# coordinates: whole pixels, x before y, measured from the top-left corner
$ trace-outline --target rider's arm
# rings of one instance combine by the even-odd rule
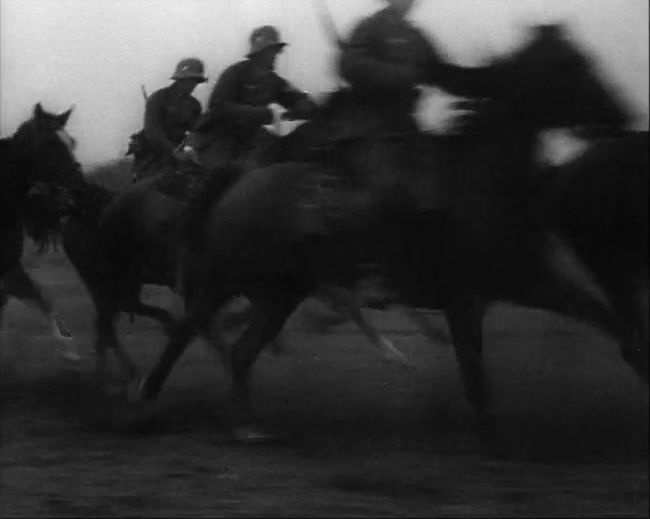
[[[297,119],[307,119],[311,117],[317,108],[317,103],[305,92],[297,88],[284,79],[278,76],[279,87],[277,96],[275,101],[288,110],[290,114],[290,118]]]
[[[371,18],[361,22],[353,31],[348,41],[343,45],[339,60],[339,71],[342,77],[354,87],[363,89],[402,90],[412,87],[419,82],[420,71],[413,67],[381,59],[377,54],[377,50],[382,45],[378,39],[381,35],[381,28],[377,28],[375,19]]]
[[[240,120],[247,121],[258,124],[267,124],[271,122],[273,118],[272,112],[265,106],[254,106],[239,102],[239,96],[242,86],[240,65],[236,64],[225,70],[219,79],[211,95],[209,102],[209,109],[213,118],[217,120],[223,118],[231,120]]]
[[[155,150],[158,153],[162,155],[172,155],[175,147],[173,143],[167,139],[164,130],[165,119],[164,100],[164,91],[160,90],[151,95],[146,102],[144,124],[144,132],[148,142]]]
[[[422,42],[427,49],[426,53],[427,59],[423,68],[421,82],[439,87],[454,95],[468,97],[487,97],[494,90],[495,80],[492,68],[486,67],[466,67],[453,64],[444,57],[430,39],[422,34]]]
[[[465,97],[489,97],[494,91],[497,84],[497,79],[491,69],[487,67],[464,67],[445,62],[434,63],[436,64],[425,74],[431,79],[428,82],[436,85],[452,94]]]
[[[188,119],[187,124],[190,129],[194,128],[198,123],[202,115],[202,109],[201,104],[196,98],[192,97],[190,103],[191,101],[191,110]]]

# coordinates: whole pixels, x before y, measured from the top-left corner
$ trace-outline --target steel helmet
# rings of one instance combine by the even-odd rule
[[[187,58],[178,62],[174,73],[171,78],[175,80],[179,79],[190,78],[194,79],[201,83],[208,81],[204,76],[204,64],[200,59],[194,58]]]
[[[273,26],[267,25],[256,28],[251,34],[250,39],[250,51],[248,54],[249,57],[269,47],[276,47],[281,48],[288,44],[280,40],[279,31]]]

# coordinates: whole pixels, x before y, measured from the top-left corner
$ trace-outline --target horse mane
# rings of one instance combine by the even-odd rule
[[[88,223],[98,223],[102,212],[118,193],[118,191],[110,189],[95,182],[89,181],[83,177],[69,187],[68,191],[73,201],[72,201],[70,213],[83,220]]]
[[[23,146],[31,140],[38,139],[38,127],[37,122],[33,117],[20,124],[18,128],[10,139],[14,157],[18,156],[22,146]]]
[[[16,162],[15,143],[15,137],[0,139],[0,158],[3,170],[0,180],[0,201],[2,208],[11,211],[15,211],[24,232],[36,245],[38,254],[45,253],[56,240],[55,234],[51,228],[51,214],[38,208],[38,203],[33,203],[34,197],[27,195],[30,184],[29,180],[22,175],[18,174],[20,165]],[[25,127],[25,122],[21,127]]]
[[[6,204],[15,204],[18,197],[18,192],[16,168],[13,152],[12,138],[2,138],[0,141],[0,161],[3,171],[0,177],[0,200]]]

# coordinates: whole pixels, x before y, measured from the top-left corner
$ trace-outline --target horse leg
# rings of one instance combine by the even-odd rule
[[[5,291],[4,288],[4,281],[1,277],[0,280],[0,332],[2,329],[2,320],[3,312],[4,308],[8,301],[8,296]]]
[[[482,419],[485,419],[485,412],[489,403],[488,389],[485,381],[485,377],[482,352],[482,327],[485,310],[485,305],[480,299],[472,297],[464,297],[460,298],[454,298],[445,310],[458,363],[467,398]]]
[[[648,272],[646,267],[642,284],[637,290],[635,299],[637,304],[636,308],[639,313],[639,335],[638,340],[631,342],[627,348],[624,347],[623,356],[626,361],[638,374],[647,386],[649,377],[649,364],[648,351],[650,338],[649,335],[649,313]]]
[[[538,273],[535,289],[527,292],[522,298],[525,304],[557,312],[596,326],[618,340],[625,340],[627,333],[624,323],[613,307],[611,297],[619,290],[615,286],[618,282],[608,288],[600,268],[589,268],[579,257],[574,248],[557,235],[549,236],[547,260]],[[597,270],[601,273],[597,280]]]
[[[191,342],[198,334],[199,328],[194,320],[189,317],[186,317],[173,324],[169,334],[169,339],[164,351],[156,364],[143,380],[141,384],[137,400],[144,401],[154,400],[158,395],[171,370],[176,362]]]
[[[316,292],[311,294],[311,297],[330,309],[331,314],[320,314],[316,311],[302,306],[299,311],[302,319],[307,321],[311,329],[315,330],[321,333],[325,333],[328,328],[342,324],[349,320],[347,312],[344,308],[345,304],[341,305],[340,301],[336,301],[336,295],[328,294],[326,286],[321,286]]]
[[[117,337],[116,328],[116,323],[119,312],[117,306],[104,303],[97,306],[97,315],[95,321],[95,327],[97,335],[96,350],[97,352],[96,373],[103,388],[107,381],[107,353],[109,349],[112,350],[121,366],[123,372],[127,373],[129,383],[138,379],[139,371],[135,363],[124,350]]]
[[[623,281],[616,278],[607,277],[612,280],[603,285],[613,307],[624,324],[625,336],[621,342],[621,349],[622,357],[644,382],[648,385],[648,349],[649,345],[648,326],[648,268],[644,267],[639,274]]]
[[[340,286],[328,285],[324,285],[321,289],[322,293],[326,294],[335,304],[341,313],[345,313],[351,319],[355,322],[365,336],[377,349],[384,360],[406,366],[411,366],[411,363],[403,353],[396,348],[392,341],[377,331],[363,316],[358,300],[352,292]]]
[[[278,335],[288,318],[302,300],[301,296],[284,294],[284,298],[256,298],[253,302],[253,310],[250,324],[231,350],[232,383],[231,400],[236,428],[235,433],[238,438],[245,441],[253,441],[265,438],[251,424],[254,422],[250,396],[249,379],[251,367],[264,347]]]
[[[95,371],[95,375],[101,388],[105,388],[108,380],[107,349],[109,341],[107,335],[111,333],[110,330],[114,325],[113,319],[107,316],[110,312],[97,306],[97,314],[95,318],[94,324],[96,336],[95,348],[96,352]]]
[[[402,307],[401,309],[407,316],[418,328],[428,340],[435,344],[446,343],[450,341],[449,337],[439,329],[434,327],[429,318],[422,311],[412,307]]]
[[[5,274],[5,292],[27,303],[30,303],[38,309],[47,319],[52,333],[58,345],[57,353],[67,360],[73,362],[77,362],[82,359],[72,339],[72,335],[54,307],[53,302],[46,295],[43,290],[39,288],[27,273],[20,262]]]
[[[130,304],[123,310],[132,315],[136,315],[150,318],[158,322],[168,331],[174,322],[172,314],[165,309],[144,303],[138,299],[136,302]]]
[[[240,329],[250,322],[252,312],[252,308],[248,302],[242,308],[234,308],[230,307],[221,311],[220,321],[224,331],[230,331]],[[290,350],[281,332],[270,342],[270,350],[274,355],[279,356],[284,354]]]

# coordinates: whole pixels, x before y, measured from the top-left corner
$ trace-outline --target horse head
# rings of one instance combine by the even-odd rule
[[[565,27],[559,24],[532,26],[532,36],[528,43],[511,55],[493,63],[493,67],[501,76],[501,88],[496,100],[505,109],[501,113],[507,113],[520,124],[536,129],[546,129],[556,127],[589,128],[608,128],[619,130],[629,121],[629,115],[613,89],[602,80],[595,68],[592,57],[573,40]]]
[[[66,213],[70,200],[68,189],[83,177],[73,153],[76,141],[64,130],[73,108],[59,114],[53,114],[44,110],[39,102],[34,107],[32,118],[24,122],[11,138],[7,153],[3,154],[5,165],[14,180],[13,184],[16,188],[15,198],[20,202],[20,207],[26,229],[32,238],[44,246],[50,234],[58,229],[58,219]]]
[[[32,182],[40,181],[64,184],[80,174],[79,167],[73,153],[77,141],[65,131],[65,126],[74,107],[60,114],[52,114],[44,110],[39,102],[34,107],[32,118],[22,124],[12,138],[12,148],[13,164],[17,169],[17,173],[23,175]]]

